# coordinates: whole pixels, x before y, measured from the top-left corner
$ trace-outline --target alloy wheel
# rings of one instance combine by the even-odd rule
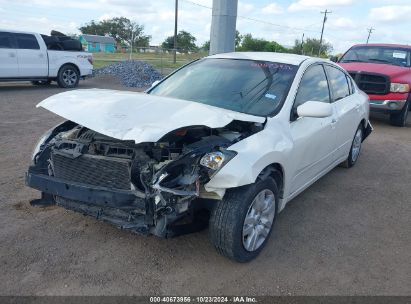
[[[256,195],[249,208],[244,220],[242,237],[243,235],[243,245],[246,250],[251,252],[256,250],[264,243],[270,232],[275,216],[275,195],[270,189],[264,189]]]
[[[356,133],[354,139],[352,146],[351,158],[352,162],[356,162],[357,159],[359,155],[361,149],[362,139],[362,128],[359,128]]]
[[[63,80],[66,85],[70,86],[74,85],[77,81],[77,74],[74,70],[70,69],[68,69],[64,71],[62,75]]]

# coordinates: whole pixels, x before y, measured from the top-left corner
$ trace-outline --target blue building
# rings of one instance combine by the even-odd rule
[[[114,38],[106,36],[103,36],[93,35],[84,34],[80,36],[80,40],[82,44],[85,51],[92,52],[99,52],[114,53],[116,49],[116,42]]]

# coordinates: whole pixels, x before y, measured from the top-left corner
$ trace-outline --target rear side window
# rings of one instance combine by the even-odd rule
[[[13,35],[15,35],[17,43],[17,47],[20,49],[40,49],[39,45],[35,36],[30,34],[27,34],[17,33]]]
[[[326,66],[327,74],[328,72],[330,86],[333,93],[333,97],[334,101],[337,101],[346,97],[350,95],[351,91],[348,83],[348,79],[345,73],[338,69],[330,66]]]
[[[316,65],[307,69],[307,70],[303,76],[295,99],[294,108],[296,108],[301,105],[308,101],[317,101],[326,103],[330,103],[330,98],[329,89],[326,76],[322,65]]]
[[[13,44],[12,41],[13,37],[12,37],[11,33],[5,32],[0,32],[0,48],[13,48]]]

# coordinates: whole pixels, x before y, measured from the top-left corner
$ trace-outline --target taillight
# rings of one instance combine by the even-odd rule
[[[90,56],[87,57],[89,58],[87,58],[90,64],[93,65],[93,58],[91,54]]]

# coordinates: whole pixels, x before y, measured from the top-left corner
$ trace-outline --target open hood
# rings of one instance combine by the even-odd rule
[[[121,140],[133,140],[137,143],[146,142],[155,142],[171,131],[184,127],[203,125],[212,128],[222,128],[234,120],[264,123],[265,118],[241,113],[190,101],[183,100],[140,93],[98,89],[89,89],[64,92],[50,97],[39,103],[36,107],[42,107],[62,117],[100,133]]]

